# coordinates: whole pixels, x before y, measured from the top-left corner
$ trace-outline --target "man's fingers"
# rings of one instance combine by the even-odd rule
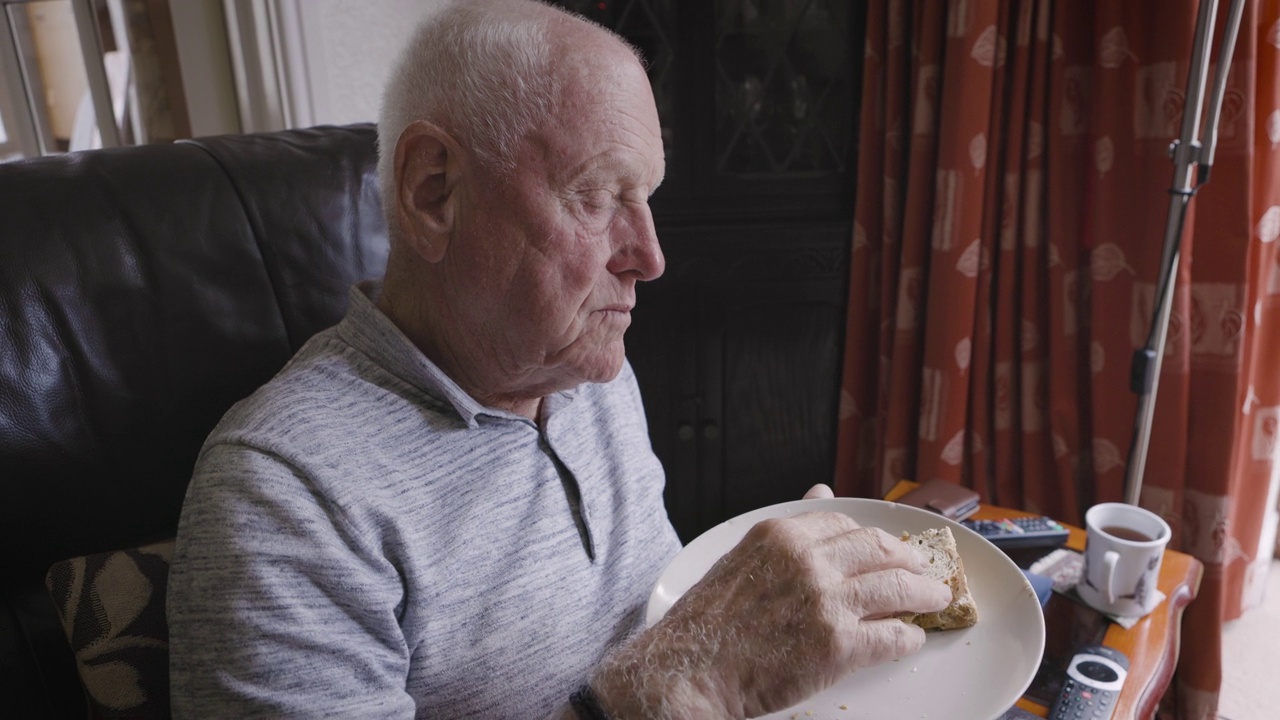
[[[775,518],[762,521],[755,526],[762,531],[767,528],[769,532],[776,532],[789,536],[795,542],[806,544],[820,543],[828,539],[841,536],[860,528],[859,524],[849,517],[840,513],[830,512],[805,512],[785,518]]]
[[[827,484],[817,484],[808,490],[803,497],[803,499],[827,499],[834,498],[833,490]]]
[[[826,565],[847,577],[894,568],[903,568],[916,573],[924,572],[927,567],[926,557],[909,544],[879,528],[864,528],[846,515],[830,512],[808,512],[785,518],[775,518],[761,521],[747,533],[752,542],[774,542],[797,547],[807,547]]]
[[[909,544],[879,528],[862,528],[855,531],[827,537],[819,546],[830,562],[848,576],[894,568],[901,568],[921,573],[927,566],[927,559]]]
[[[924,613],[940,611],[949,605],[952,599],[951,589],[944,583],[898,568],[862,574],[847,580],[846,597],[847,606],[860,618],[881,618],[906,612]]]
[[[925,631],[919,627],[895,618],[864,621],[859,623],[852,649],[851,663],[854,668],[868,667],[907,656],[916,652],[923,647],[926,637]]]

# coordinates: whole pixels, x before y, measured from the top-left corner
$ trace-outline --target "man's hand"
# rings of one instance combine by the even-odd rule
[[[945,584],[921,576],[925,560],[903,541],[877,528],[863,528],[839,513],[807,513],[760,522],[672,607],[665,618],[611,658],[592,681],[604,704],[618,717],[751,717],[783,709],[833,684],[848,672],[916,652],[925,642],[924,630],[896,619],[901,612],[937,612],[951,602],[951,592]]]
[[[817,484],[808,490],[802,498],[806,500],[811,499],[829,499],[834,498],[834,493],[830,486],[823,484]]]

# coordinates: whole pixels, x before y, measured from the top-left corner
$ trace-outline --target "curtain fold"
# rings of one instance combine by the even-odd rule
[[[1194,0],[948,0],[869,0],[850,284],[835,486],[839,494],[879,497],[898,479],[948,479],[977,489],[986,501],[1054,516],[1079,525],[1092,503],[1121,500],[1136,407],[1129,385],[1130,358],[1149,330],[1173,174],[1168,148],[1179,132],[1198,3]],[[1169,713],[1181,718],[1215,718],[1220,677],[1222,624],[1257,602],[1276,542],[1280,397],[1280,177],[1280,76],[1280,0],[1248,3],[1230,71],[1213,174],[1187,215],[1141,503],[1164,517],[1176,531],[1172,547],[1199,557],[1207,569],[1198,599],[1187,609],[1176,692],[1166,699]]]

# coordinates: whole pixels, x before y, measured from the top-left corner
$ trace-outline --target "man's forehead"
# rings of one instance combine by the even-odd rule
[[[666,169],[660,127],[648,79],[637,65],[633,68],[604,70],[608,81],[585,82],[589,76],[582,76],[561,86],[562,97],[554,105],[551,115],[527,138],[529,148],[547,167],[549,174],[563,181],[595,173],[621,175],[626,179],[656,185]]]
[[[637,154],[607,150],[588,158],[574,167],[570,167],[564,176],[569,180],[596,181],[619,181],[627,185],[646,185],[656,187],[661,181],[665,172],[665,160],[660,155],[656,158],[642,160]]]
[[[581,130],[549,122],[549,127],[530,136],[526,146],[535,163],[542,166],[551,184],[558,187],[595,182],[620,182],[631,185],[645,185],[656,187],[665,174],[665,159],[662,148],[660,136],[641,143],[639,134],[622,132],[610,133]]]

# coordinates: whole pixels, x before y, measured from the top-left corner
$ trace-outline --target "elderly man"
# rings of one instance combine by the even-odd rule
[[[659,125],[646,75],[634,52],[607,31],[538,3],[466,0],[442,10],[418,31],[390,81],[380,124],[380,168],[393,247],[384,280],[353,288],[348,316],[311,340],[273,380],[229,412],[203,448],[184,507],[169,587],[173,708],[178,717],[746,717],[788,707],[856,668],[914,652],[923,642],[922,631],[891,616],[945,607],[951,591],[920,575],[922,560],[902,542],[829,513],[761,523],[653,628],[640,629],[650,587],[680,547],[662,505],[663,472],[649,445],[639,391],[622,349],[638,282],[658,278],[664,266],[647,201],[665,172]]]

